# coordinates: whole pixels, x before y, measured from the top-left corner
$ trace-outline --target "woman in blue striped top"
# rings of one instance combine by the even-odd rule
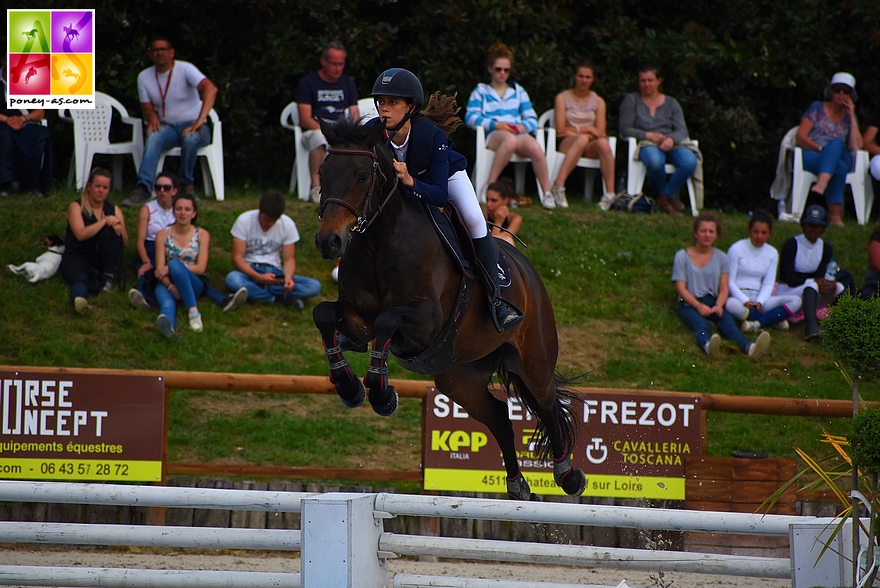
[[[534,172],[541,186],[542,194],[542,205],[546,208],[556,208],[556,203],[550,191],[551,187],[546,159],[543,151],[532,134],[537,128],[537,116],[525,89],[515,82],[509,81],[514,56],[504,43],[496,43],[489,47],[487,63],[491,79],[489,84],[479,83],[469,97],[466,109],[466,125],[471,128],[483,127],[487,133],[487,147],[496,153],[487,184],[495,182],[514,154],[531,159]],[[482,190],[484,186],[478,186],[477,190]]]

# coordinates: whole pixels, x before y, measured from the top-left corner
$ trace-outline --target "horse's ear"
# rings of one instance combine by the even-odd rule
[[[371,148],[383,141],[384,135],[385,125],[380,123],[374,123],[368,126],[372,127],[365,138],[365,144],[367,148]]]
[[[336,131],[336,126],[334,122],[319,118],[318,121],[322,132],[325,137],[330,145],[333,145],[339,142],[338,135]]]

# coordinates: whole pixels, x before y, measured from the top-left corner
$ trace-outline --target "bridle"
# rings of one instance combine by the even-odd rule
[[[377,184],[377,176],[381,178],[383,184],[387,181],[387,177],[380,169],[375,147],[371,150],[360,149],[330,148],[327,155],[339,155],[366,156],[371,158],[373,162],[370,174],[370,180],[366,195],[360,211],[346,201],[339,198],[328,198],[321,201],[318,217],[321,221],[325,209],[328,204],[336,204],[350,211],[357,219],[355,224],[351,227],[350,232],[363,233],[382,211],[397,188],[398,178],[394,175],[394,183],[377,208],[372,212],[373,197]]]

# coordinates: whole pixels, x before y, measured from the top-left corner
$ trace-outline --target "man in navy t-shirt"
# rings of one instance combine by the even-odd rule
[[[300,125],[304,130],[303,139],[304,147],[310,151],[309,164],[311,175],[310,199],[315,203],[319,200],[319,187],[318,168],[325,157],[327,143],[320,129],[318,118],[335,121],[347,111],[353,119],[358,118],[357,91],[354,82],[349,78],[342,75],[345,66],[346,52],[342,44],[334,40],[323,51],[320,59],[321,69],[305,75],[299,82],[295,91],[295,100],[298,104],[298,110]]]

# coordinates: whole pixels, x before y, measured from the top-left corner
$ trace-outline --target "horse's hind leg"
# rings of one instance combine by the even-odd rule
[[[531,494],[530,488],[520,470],[516,451],[514,430],[509,417],[509,409],[507,403],[497,399],[488,390],[488,383],[498,357],[494,354],[467,366],[460,366],[435,377],[437,388],[464,408],[470,416],[487,426],[500,447],[506,471],[508,493],[511,498],[521,500],[539,500],[536,495]]]
[[[337,328],[339,303],[326,301],[318,304],[313,311],[313,316],[315,323],[321,334],[325,352],[328,358],[330,373],[330,380],[334,385],[339,396],[344,405],[350,408],[355,408],[363,405],[366,395],[365,388],[358,378],[354,375],[349,364],[345,358],[338,340]]]

